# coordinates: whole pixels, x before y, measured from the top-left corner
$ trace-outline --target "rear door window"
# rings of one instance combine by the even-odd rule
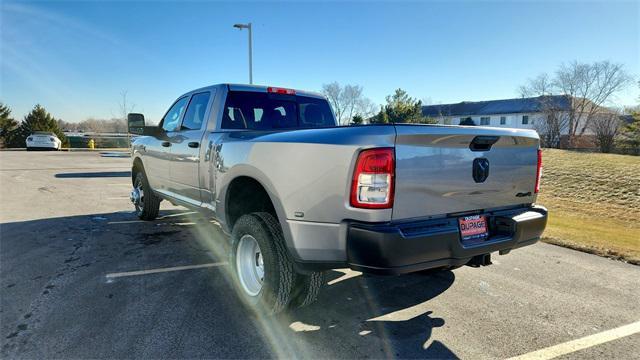
[[[264,130],[319,127],[327,127],[336,125],[328,103],[325,100],[311,97],[268,93],[232,91],[228,93],[223,114],[222,129],[241,129]]]
[[[202,93],[198,93],[193,95],[186,110],[182,124],[181,129],[184,130],[200,130],[202,126],[205,121],[205,114],[210,97],[210,92],[204,92]]]

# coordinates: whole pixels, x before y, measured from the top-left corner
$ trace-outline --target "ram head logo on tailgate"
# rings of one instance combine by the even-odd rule
[[[489,160],[485,158],[476,158],[473,162],[473,169],[472,173],[474,181],[477,183],[482,183],[488,178],[489,174]]]

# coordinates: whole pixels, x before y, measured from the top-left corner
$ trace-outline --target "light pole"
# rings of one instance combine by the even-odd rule
[[[251,22],[246,24],[234,24],[233,26],[234,28],[238,28],[240,30],[244,29],[248,29],[248,36],[249,58],[249,83],[253,85],[252,72],[252,26]]]

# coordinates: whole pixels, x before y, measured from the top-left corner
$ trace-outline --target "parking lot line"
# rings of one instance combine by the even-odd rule
[[[215,263],[208,263],[195,265],[181,266],[174,267],[143,270],[126,272],[112,273],[106,275],[106,279],[120,278],[118,277],[136,276],[167,272],[187,270],[194,269],[223,266],[229,264],[226,262],[217,262]]]
[[[361,272],[353,271],[349,271],[340,269],[336,269],[335,271],[344,273],[343,274],[343,275],[338,278],[335,279],[328,282],[327,285],[333,285],[337,283],[348,279],[351,278],[362,275],[362,273]]]
[[[198,214],[194,211],[188,211],[186,212],[177,213],[173,214],[163,215],[158,217],[157,220],[163,220],[161,219],[176,217],[186,215]]]
[[[598,345],[628,336],[638,333],[640,333],[640,321],[578,339],[552,346],[508,359],[509,360],[540,360],[551,359],[563,355],[571,353]]]
[[[106,223],[109,225],[127,224],[134,223],[144,223],[148,221],[140,220],[124,220],[122,221],[111,221]],[[172,214],[170,214],[158,217],[156,220],[161,220],[180,216],[187,215],[196,214],[196,212],[191,211],[193,212],[187,212]],[[196,224],[190,222],[188,223],[177,223],[174,225],[189,225]],[[214,221],[208,221],[214,224],[219,224],[218,222]],[[132,211],[130,212],[126,212],[124,213],[129,213],[134,212]]]

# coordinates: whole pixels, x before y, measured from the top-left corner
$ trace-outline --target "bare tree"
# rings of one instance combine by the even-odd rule
[[[535,78],[529,79],[527,84],[520,87],[519,90],[521,97],[525,97],[540,96],[551,95],[553,87],[552,81],[547,73],[542,73]]]
[[[560,148],[563,133],[567,131],[570,117],[567,109],[570,108],[571,98],[566,96],[556,97],[549,95],[545,95],[537,98],[539,108],[542,113],[542,117],[541,121],[537,121],[534,127],[540,135],[543,147]]]
[[[564,112],[554,109],[554,107],[543,105],[543,117],[542,121],[538,121],[535,123],[534,128],[539,134],[542,147],[553,148],[559,148],[561,143],[562,129],[566,128],[567,118],[566,114]]]
[[[352,118],[356,116],[359,116],[365,119],[369,119],[376,114],[378,110],[377,105],[373,103],[370,99],[365,97],[362,97],[356,101],[355,113]]]
[[[373,102],[363,95],[363,88],[358,85],[345,85],[343,88],[337,81],[329,84],[324,84],[322,88],[322,93],[326,96],[334,111],[338,125],[348,125],[356,115],[366,119],[376,113],[376,107]]]
[[[86,132],[109,133],[120,133],[122,134],[127,132],[127,125],[125,120],[119,118],[103,119],[88,118],[79,122],[68,122],[61,120],[57,120],[59,127],[64,131],[79,131]]]
[[[556,86],[562,93],[571,97],[571,105],[568,122],[569,145],[572,146],[576,136],[581,136],[589,126],[594,117],[603,111],[603,107],[613,94],[621,90],[629,84],[631,78],[624,70],[622,64],[614,64],[606,61],[589,64],[574,62],[569,65],[563,65],[556,74]]]
[[[449,119],[448,125],[451,125],[453,120],[451,111],[451,107],[447,105],[443,105],[445,106],[439,106],[438,109],[438,114],[435,118],[437,122],[439,122],[443,124],[447,124],[446,120]]]
[[[332,107],[337,120],[339,125],[341,124],[343,115],[344,108],[342,104],[342,89],[339,83],[333,82],[329,84],[323,84],[322,88],[322,92]]]
[[[120,119],[126,124],[127,120],[127,117],[129,113],[133,112],[134,108],[135,108],[135,104],[128,102],[127,98],[128,90],[122,90],[120,94],[121,94],[121,101],[119,104],[120,115],[121,115]],[[129,130],[128,132],[128,125],[126,130],[127,136],[127,142],[131,147],[130,135]]]
[[[596,145],[599,147],[602,153],[609,153],[614,149],[615,141],[621,127],[620,113],[615,110],[609,110],[611,111],[602,112],[595,114],[590,124],[590,129],[594,132]]]
[[[128,92],[127,90],[120,91],[121,99],[118,105],[119,107],[119,118],[126,122],[128,114],[134,111],[135,107],[135,104],[129,102],[127,98]]]
[[[554,82],[547,73],[542,73],[536,77],[528,80],[527,84],[520,87],[518,91],[523,98],[537,96],[538,106],[543,115],[542,121],[538,121],[534,126],[535,130],[539,133],[542,146],[555,148],[560,147],[561,136],[563,129],[567,128],[568,118],[565,112],[566,108],[552,95],[554,90]]]
[[[431,97],[427,96],[421,98],[422,105],[425,106],[434,105],[434,102]]]
[[[566,133],[568,147],[573,147],[577,137],[582,136],[586,130],[591,128],[590,124],[596,116],[606,110],[605,107],[613,95],[627,86],[632,79],[624,69],[623,65],[604,61],[588,64],[575,61],[569,64],[563,64],[551,79],[545,74],[529,80],[528,84],[520,88],[521,96],[540,96],[540,106],[546,116],[545,123],[541,125],[545,130],[557,132],[548,136],[554,139],[562,133]],[[552,96],[551,95],[563,95],[564,99]]]
[[[75,131],[79,130],[77,128],[78,123],[74,123],[65,121],[61,119],[58,119],[57,122],[58,126],[61,130],[65,132],[68,131]]]
[[[84,120],[79,124],[79,128],[82,130],[86,132],[90,132],[103,133],[108,131],[107,128],[105,121],[93,118],[89,118],[85,120]]]

